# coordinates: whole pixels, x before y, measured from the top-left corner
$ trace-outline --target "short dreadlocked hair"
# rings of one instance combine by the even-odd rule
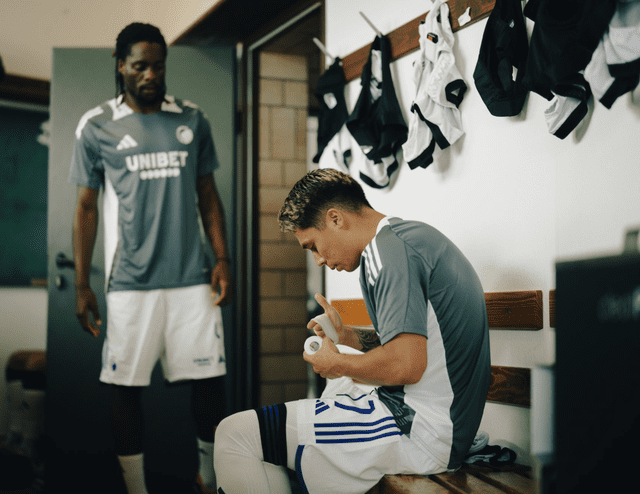
[[[165,59],[167,55],[167,47],[165,39],[158,28],[150,24],[136,22],[130,24],[123,29],[119,34],[116,41],[116,48],[114,54],[116,61],[116,67],[115,71],[116,81],[116,97],[126,92],[125,90],[123,78],[118,69],[118,60],[124,60],[131,52],[131,47],[135,44],[142,41],[159,44],[163,49]]]
[[[318,169],[309,172],[293,186],[278,216],[281,232],[294,232],[299,229],[315,228],[321,230],[326,227],[324,219],[326,212],[333,207],[353,213],[360,213],[364,207],[371,207],[360,184],[349,175],[334,169]]]

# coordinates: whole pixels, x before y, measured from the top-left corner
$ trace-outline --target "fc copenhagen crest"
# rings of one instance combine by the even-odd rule
[[[187,126],[183,125],[184,126],[179,126],[176,130],[176,136],[179,142],[186,145],[191,143],[194,137],[193,131]]]

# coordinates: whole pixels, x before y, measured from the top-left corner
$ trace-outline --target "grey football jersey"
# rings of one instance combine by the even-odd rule
[[[378,388],[378,394],[393,413],[399,428],[446,468],[456,468],[460,465],[474,438],[481,421],[491,376],[488,322],[484,294],[479,278],[468,260],[450,240],[435,228],[420,222],[402,220],[398,218],[385,218],[380,222],[376,236],[366,247],[361,260],[360,280],[366,307],[383,345],[401,333],[421,334],[427,338],[427,368],[419,382],[411,385]]]
[[[76,131],[69,181],[85,187],[105,189],[103,211],[105,230],[105,259],[108,290],[133,290],[181,287],[207,283],[209,266],[199,220],[196,185],[198,177],[211,173],[218,167],[209,123],[203,112],[194,104],[167,96],[160,112],[149,114],[136,113],[119,98],[108,101],[86,113],[81,119]]]

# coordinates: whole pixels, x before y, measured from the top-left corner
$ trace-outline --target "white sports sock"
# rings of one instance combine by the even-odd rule
[[[125,456],[118,456],[118,459],[122,468],[123,477],[129,494],[148,494],[146,487],[144,475],[144,457],[143,453],[138,453],[140,454]]]
[[[225,418],[218,426],[216,434],[214,462],[218,485],[223,489],[226,494],[291,494],[288,476],[285,467],[264,462],[258,419],[254,410],[247,410]]]
[[[24,394],[23,384],[21,380],[12,380],[7,382],[8,394],[8,436],[7,441],[10,446],[19,446],[22,441],[22,402]]]
[[[208,489],[214,491],[216,490],[216,479],[213,462],[214,448],[214,442],[210,442],[204,441],[199,438],[197,438],[199,462],[199,472],[203,485]]]
[[[22,421],[23,443],[22,447],[28,457],[35,458],[35,443],[43,432],[44,420],[44,404],[45,392],[41,390],[25,389],[23,393],[22,412]]]

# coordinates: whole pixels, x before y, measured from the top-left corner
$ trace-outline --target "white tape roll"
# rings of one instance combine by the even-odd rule
[[[338,344],[338,336],[334,326],[329,317],[326,313],[320,315],[313,318],[312,320],[316,322],[321,326],[323,331],[326,335],[328,337],[335,343],[333,344]]]
[[[309,354],[313,354],[317,352],[320,348],[322,344],[322,339],[318,336],[311,336],[306,339],[304,346],[304,351]]]

